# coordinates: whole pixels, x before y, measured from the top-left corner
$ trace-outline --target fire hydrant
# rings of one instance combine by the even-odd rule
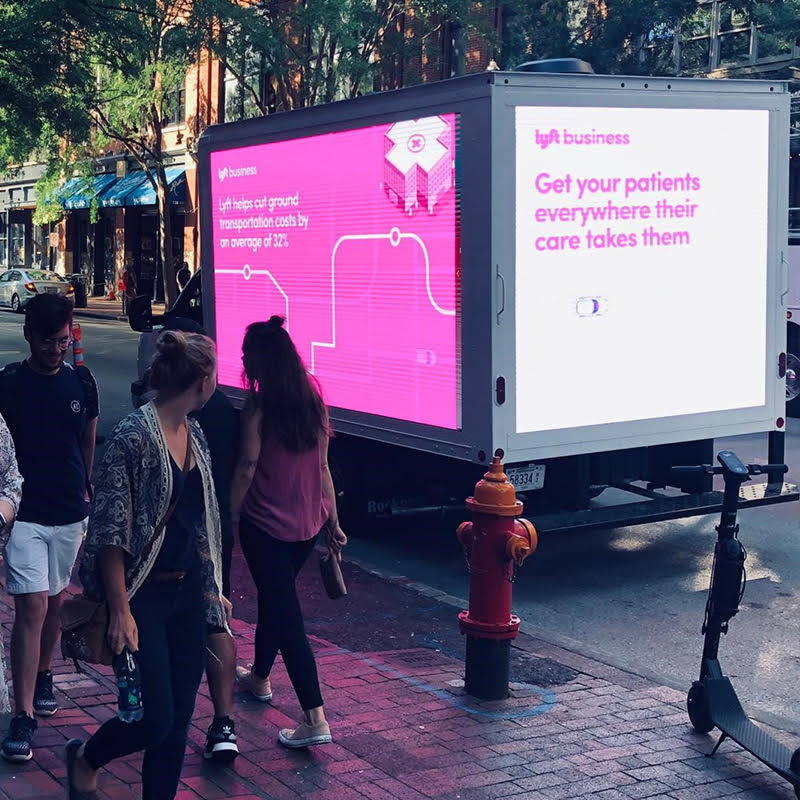
[[[512,582],[516,569],[537,547],[537,534],[532,522],[521,518],[522,503],[517,501],[513,485],[507,480],[500,457],[495,456],[483,478],[476,485],[473,496],[466,499],[467,508],[472,511],[473,521],[461,523],[457,531],[457,536],[465,551],[470,573],[469,610],[459,613],[460,631],[467,636],[466,653],[465,689],[468,694],[484,699],[494,700],[509,697],[510,642],[518,635],[520,619],[511,613]]]

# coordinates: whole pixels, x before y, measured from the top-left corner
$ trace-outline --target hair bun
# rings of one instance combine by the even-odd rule
[[[267,325],[272,329],[279,329],[283,328],[285,321],[284,317],[277,315],[272,315],[269,319]]]
[[[162,357],[169,360],[182,357],[186,353],[187,343],[185,335],[179,331],[169,330],[161,333],[157,342],[157,350]]]

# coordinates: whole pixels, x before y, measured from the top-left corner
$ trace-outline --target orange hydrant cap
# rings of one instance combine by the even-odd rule
[[[470,510],[481,513],[488,513],[503,516],[519,516],[522,512],[522,503],[516,500],[515,490],[504,472],[501,457],[495,456],[483,478],[477,483],[473,496],[467,499],[467,505]]]

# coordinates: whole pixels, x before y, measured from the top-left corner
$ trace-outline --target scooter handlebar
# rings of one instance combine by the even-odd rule
[[[700,474],[711,475],[719,475],[725,472],[723,466],[701,465],[695,466],[675,466],[671,468],[672,474],[677,476],[684,475],[696,475]],[[784,464],[749,464],[747,467],[748,475],[773,474],[777,473],[781,475],[785,474],[789,471],[789,467]]]

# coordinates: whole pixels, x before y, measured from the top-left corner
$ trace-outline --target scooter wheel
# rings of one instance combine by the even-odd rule
[[[790,769],[796,774],[800,774],[800,747],[794,751],[790,761]],[[800,784],[794,784],[795,795],[800,800]]]
[[[710,714],[706,689],[705,684],[696,680],[692,685],[687,696],[687,709],[689,718],[694,730],[700,733],[707,733],[712,730],[715,726]]]

